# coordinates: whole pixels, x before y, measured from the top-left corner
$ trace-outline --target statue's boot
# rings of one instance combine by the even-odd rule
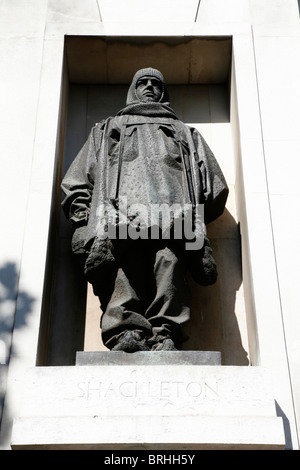
[[[174,351],[178,350],[175,346],[175,345],[173,341],[169,336],[155,335],[154,336],[148,339],[147,342],[148,346],[150,347],[152,351]]]
[[[141,331],[137,330],[127,330],[120,334],[115,345],[112,349],[112,351],[122,351],[126,352],[131,353],[139,351],[149,351],[150,349],[146,343],[146,338],[141,337]]]

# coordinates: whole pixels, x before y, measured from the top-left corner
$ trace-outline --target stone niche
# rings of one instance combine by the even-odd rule
[[[222,217],[207,228],[218,266],[219,276],[216,284],[205,289],[190,283],[193,297],[192,318],[185,330],[190,339],[184,344],[184,350],[214,350],[222,352],[222,363],[228,365],[249,365],[248,346],[240,251],[240,237],[235,204],[235,175],[230,116],[231,84],[231,62],[232,42],[230,37],[178,38],[139,38],[115,38],[66,36],[65,41],[65,59],[61,125],[61,138],[53,200],[53,215],[49,243],[49,252],[41,333],[39,365],[74,365],[76,350],[106,350],[101,341],[99,325],[100,311],[99,302],[83,279],[81,261],[74,258],[70,250],[70,227],[60,209],[61,196],[59,184],[65,172],[85,141],[92,126],[101,119],[114,114],[124,106],[128,87],[136,70],[149,66],[157,68],[164,74],[169,89],[171,105],[183,121],[198,128],[212,149],[224,173],[230,189],[227,206]]]

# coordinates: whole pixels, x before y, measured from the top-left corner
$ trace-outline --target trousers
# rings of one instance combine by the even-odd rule
[[[104,344],[110,349],[115,345],[118,337],[124,330],[140,330],[145,335],[150,337],[156,334],[170,337],[174,342],[177,348],[181,348],[183,338],[182,325],[190,319],[190,294],[186,276],[186,270],[183,249],[180,242],[172,240],[146,240],[138,239],[122,241],[115,240],[113,253],[116,260],[116,270],[113,284],[109,290],[106,286],[106,292],[101,292],[103,283],[98,283],[95,275],[93,281],[94,293],[99,296],[103,312],[100,325]]]

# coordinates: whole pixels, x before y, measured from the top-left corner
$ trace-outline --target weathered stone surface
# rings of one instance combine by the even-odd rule
[[[268,373],[265,369],[258,367],[241,367],[182,365],[149,365],[106,365],[59,367],[38,367],[30,370],[25,381],[24,400],[20,417],[15,421],[12,448],[19,448],[100,448],[130,449],[143,448],[155,449],[164,448],[228,448],[280,448],[285,444],[281,419],[276,417],[274,401],[271,394],[272,390]]]
[[[142,365],[144,364],[151,365],[221,365],[221,353],[214,351],[157,351],[147,352],[140,351],[132,354],[121,351],[87,351],[83,352],[79,351],[76,356],[76,365]]]
[[[130,416],[117,417],[96,416],[92,417],[72,417],[24,418],[16,420],[12,445],[12,449],[63,450],[205,450],[283,450],[283,436],[281,419],[274,417],[202,417],[200,422],[198,417],[192,416],[168,417],[147,416],[146,426],[144,417]]]

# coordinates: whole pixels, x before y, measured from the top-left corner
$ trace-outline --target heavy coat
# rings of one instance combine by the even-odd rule
[[[115,116],[102,121],[93,127],[85,144],[71,165],[60,186],[65,194],[62,206],[74,229],[73,244],[74,252],[88,251],[96,240],[104,250],[103,258],[112,258],[107,243],[111,235],[107,231],[110,224],[150,228],[152,221],[149,215],[136,210],[136,204],[148,208],[152,205],[163,205],[182,207],[180,217],[188,204],[194,208],[200,204],[204,204],[204,219],[199,227],[205,237],[205,225],[211,222],[221,215],[224,209],[228,193],[228,188],[222,172],[213,154],[204,139],[197,130],[186,125],[179,120],[167,101],[168,95],[165,86],[160,103],[151,103],[139,102],[136,98],[135,91],[138,78],[137,73],[128,92],[127,106]],[[121,206],[122,198],[126,198],[126,212]]]

